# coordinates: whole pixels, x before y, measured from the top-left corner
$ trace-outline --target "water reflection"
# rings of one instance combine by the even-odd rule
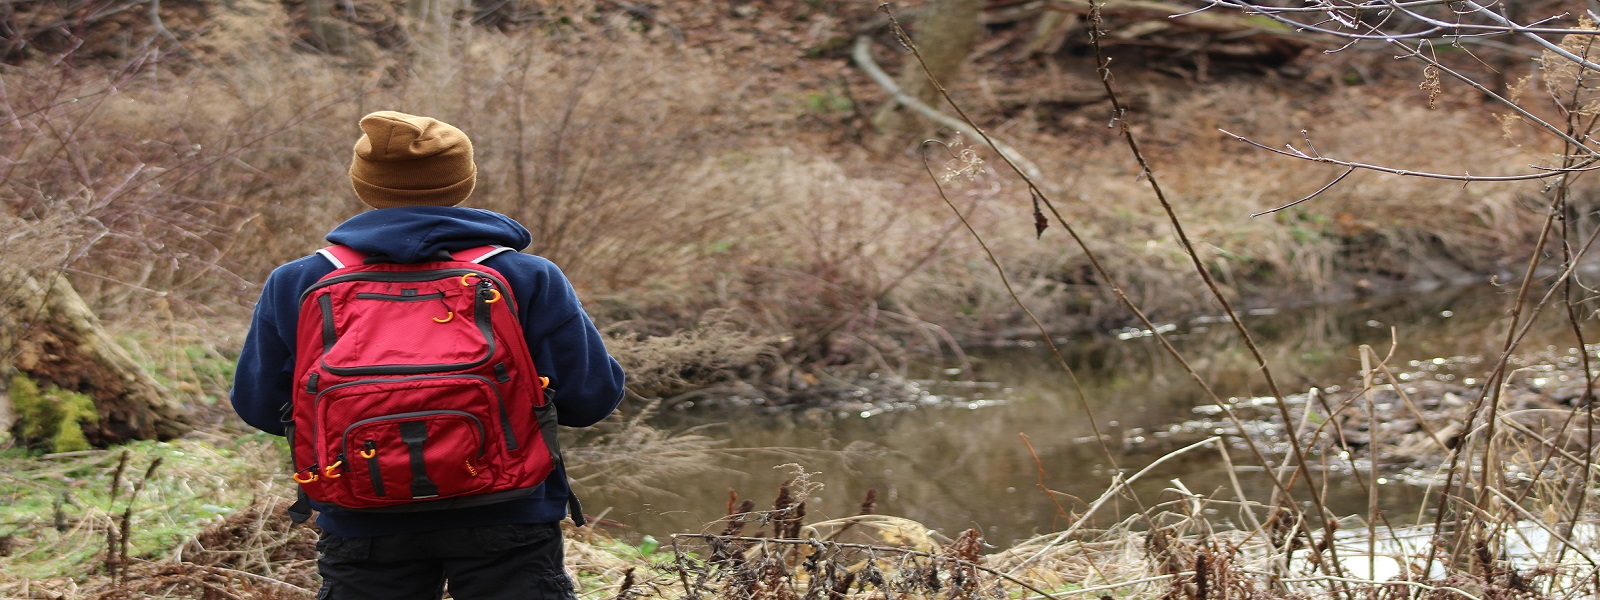
[[[969,527],[981,528],[989,540],[1002,543],[1065,527],[1064,514],[1082,510],[1109,486],[1114,463],[1131,472],[1207,432],[1173,431],[1174,425],[1194,418],[1196,406],[1211,404],[1198,385],[1147,335],[1126,331],[1062,341],[1061,345],[1085,393],[1082,398],[1043,347],[1028,345],[979,352],[969,380],[996,383],[996,387],[927,383],[929,392],[971,399],[872,414],[811,410],[779,415],[703,411],[667,412],[654,423],[669,430],[707,425],[705,434],[727,440],[731,447],[804,449],[803,459],[791,453],[740,452],[717,458],[717,470],[689,481],[658,482],[662,490],[641,493],[608,489],[603,480],[588,486],[589,509],[649,534],[699,530],[726,512],[730,489],[767,507],[791,471],[777,466],[798,461],[825,487],[808,509],[810,521],[854,515],[869,489],[877,490],[878,512],[911,518],[952,536]],[[1485,286],[1367,300],[1343,306],[1254,311],[1246,319],[1285,394],[1349,383],[1359,370],[1358,345],[1369,344],[1385,355],[1395,337],[1395,365],[1428,358],[1496,354],[1505,337],[1510,289]],[[1250,354],[1230,324],[1213,317],[1172,324],[1167,333],[1195,370],[1222,398],[1271,395]],[[1216,448],[1191,451],[1164,464],[1133,487],[1140,503],[1120,499],[1104,509],[1108,523],[1176,498],[1171,480],[1180,478],[1188,491],[1222,500],[1234,500],[1234,480]],[[1330,504],[1342,514],[1366,514],[1367,494],[1356,477],[1334,474],[1325,480]],[[1406,485],[1380,485],[1380,503],[1395,523],[1414,522],[1421,491]],[[1551,310],[1524,343],[1524,349],[1577,346],[1569,326]],[[1252,500],[1267,499],[1270,482],[1250,454],[1234,451],[1238,483]],[[1113,443],[1097,443],[1084,402]],[[1215,520],[1240,522],[1236,509],[1217,503]]]

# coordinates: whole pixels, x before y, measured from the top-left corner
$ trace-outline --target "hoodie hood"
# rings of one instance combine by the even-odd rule
[[[531,235],[527,229],[509,217],[483,209],[436,206],[413,206],[378,209],[362,213],[344,222],[331,231],[326,238],[329,242],[346,246],[369,255],[384,255],[394,262],[405,263],[425,262],[441,252],[449,252],[485,245],[506,246],[520,252],[531,244]]]

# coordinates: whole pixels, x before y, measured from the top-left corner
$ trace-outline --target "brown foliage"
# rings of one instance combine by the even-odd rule
[[[317,589],[319,580],[315,570],[317,530],[309,526],[297,526],[291,522],[284,511],[287,499],[268,496],[210,526],[184,545],[181,555],[185,562],[201,567],[217,567],[259,575],[305,589]]]

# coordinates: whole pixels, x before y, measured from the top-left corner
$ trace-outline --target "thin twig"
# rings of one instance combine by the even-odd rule
[[[1058,593],[1056,597],[1068,597],[1123,588],[1132,586],[1171,580],[1173,579],[1193,576],[1194,572],[1181,572],[1179,573],[1156,576],[1090,587],[1086,587]],[[1022,600],[1036,600],[1032,598],[1026,598]]]
[[[1402,169],[1358,162],[1335,159],[1324,156],[1311,156],[1277,149],[1224,129],[1217,130],[1237,140],[1280,155],[1310,162],[1333,164],[1349,168],[1373,171],[1397,175],[1435,179],[1470,182],[1509,182],[1538,180],[1556,177],[1568,172],[1579,172],[1600,169],[1600,159],[1587,159],[1577,167],[1562,169],[1550,169],[1544,172],[1520,175],[1490,176],[1465,174],[1459,175]]]
[[[672,546],[676,565],[680,580],[684,588],[686,596],[689,600],[698,600],[699,596],[697,592],[690,583],[687,577],[688,568],[684,564],[683,554],[678,545],[679,534],[672,535]]]
[[[1346,178],[1352,173],[1356,171],[1356,167],[1349,167],[1346,171],[1324,186],[1311,194],[1303,198],[1273,209],[1251,214],[1252,218],[1278,212],[1292,207],[1308,201],[1322,194]]]
[[[1171,343],[1142,310],[1129,299],[1126,293],[1107,270],[1096,253],[1065,218],[1028,172],[1008,155],[1002,152],[998,156],[1027,183],[1031,194],[1043,204],[1066,233],[1083,252],[1095,273],[1125,308],[1150,331],[1166,353],[1173,357],[1213,404],[1220,406],[1226,405],[1204,377],[1200,375],[1183,355]],[[962,120],[971,125],[973,130],[991,146],[995,148],[995,143],[986,131],[974,124],[943,86],[934,81],[934,87]],[[1262,452],[1258,443],[1232,413],[1228,411],[1228,416],[1241,432],[1240,437],[1261,464],[1270,467],[1270,463]],[[898,38],[921,62],[921,58],[917,49],[891,14],[890,23]],[[1287,488],[1276,478],[1271,478],[1272,483],[1279,491],[1287,493]],[[1295,504],[1289,503],[1284,507],[1298,515],[1300,509]],[[1055,352],[1058,364],[1066,365],[1058,350]],[[1119,108],[1115,114],[1119,116],[1125,114]],[[1055,543],[1059,543],[1065,537],[1058,537]],[[994,260],[991,252],[991,260],[998,267],[998,262]],[[887,12],[887,4],[879,6]],[[1099,428],[1091,417],[1091,425]]]

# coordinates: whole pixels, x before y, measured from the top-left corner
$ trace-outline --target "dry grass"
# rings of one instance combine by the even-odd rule
[[[582,445],[564,452],[574,465],[572,481],[580,486],[602,481],[609,490],[625,494],[661,488],[669,482],[693,480],[720,470],[709,458],[715,454],[731,451],[725,442],[699,431],[670,432],[649,426],[646,421],[656,409],[652,404],[634,411],[623,420],[613,419],[597,426],[596,434],[589,436]]]
[[[773,362],[773,340],[766,343],[731,320],[725,311],[709,312],[696,328],[663,335],[640,332],[645,324],[625,321],[612,326],[607,348],[628,373],[629,388],[635,393],[649,397],[670,395],[715,384],[738,380],[762,369],[762,362]]]
[[[1437,111],[1403,101],[1379,100],[1360,90],[1339,90],[1318,99],[1309,148],[1299,131],[1307,126],[1309,109],[1302,100],[1261,85],[1217,86],[1171,100],[1140,115],[1139,132],[1163,183],[1208,265],[1227,287],[1250,297],[1289,287],[1292,294],[1341,292],[1356,278],[1401,282],[1463,276],[1481,278],[1497,271],[1500,260],[1517,256],[1537,232],[1543,214],[1525,204],[1539,192],[1537,184],[1475,183],[1471,185],[1377,174],[1358,174],[1313,202],[1267,216],[1249,217],[1310,194],[1341,173],[1343,168],[1286,160],[1249,147],[1217,132],[1222,128],[1281,148],[1285,144],[1335,157],[1424,171],[1460,173],[1465,164],[1476,174],[1520,173],[1546,158],[1520,149],[1491,126],[1488,117],[1461,111]],[[1204,287],[1181,274],[1190,269],[1145,184],[1130,167],[1123,147],[1086,144],[1051,170],[1072,175],[1060,184],[1067,215],[1105,255],[1111,271],[1124,278],[1134,300],[1152,309],[1204,304]],[[1454,269],[1429,273],[1428,261],[1443,262]]]

